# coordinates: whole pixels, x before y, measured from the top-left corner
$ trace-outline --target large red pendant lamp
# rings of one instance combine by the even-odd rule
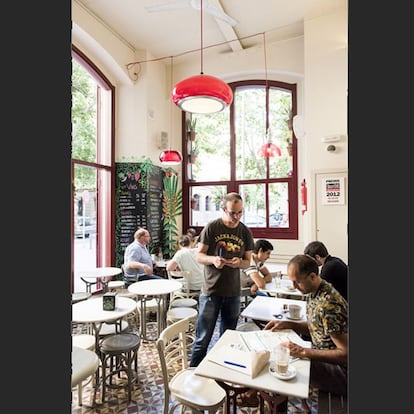
[[[258,155],[268,158],[272,157],[281,156],[281,149],[276,145],[272,143],[269,128],[266,128],[266,134],[267,142],[260,147],[258,151]],[[264,51],[265,73],[265,95],[266,103],[265,107],[268,108],[268,87],[267,64],[267,59],[266,48],[265,33],[263,33]],[[265,121],[268,123],[268,120]]]
[[[233,97],[233,93],[230,87],[223,81],[215,77],[203,74],[203,0],[200,0],[201,39],[201,66],[200,75],[196,75],[178,82],[172,90],[172,99],[175,105],[184,111],[192,113],[203,114],[219,112],[231,104]]]
[[[163,165],[169,166],[178,165],[181,163],[183,158],[181,153],[177,150],[171,150],[171,137],[173,130],[173,116],[172,112],[173,106],[170,100],[170,136],[169,141],[170,145],[170,149],[162,151],[159,156],[159,159]],[[171,55],[170,74],[170,83],[172,86],[173,74],[173,58]]]

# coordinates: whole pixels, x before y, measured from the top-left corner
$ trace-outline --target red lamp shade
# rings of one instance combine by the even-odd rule
[[[162,164],[167,165],[177,165],[181,163],[183,158],[180,152],[176,150],[166,150],[161,152],[159,158]]]
[[[261,146],[257,154],[265,157],[268,158],[270,157],[281,156],[281,151],[279,147],[269,141]]]
[[[231,89],[226,83],[219,79],[209,75],[201,74],[182,80],[176,84],[172,91],[172,99],[175,105],[184,111],[192,113],[205,114],[218,112],[230,105],[233,99],[233,93]]]

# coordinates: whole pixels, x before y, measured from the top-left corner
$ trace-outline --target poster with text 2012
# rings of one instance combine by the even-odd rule
[[[343,205],[345,201],[344,200],[344,177],[336,177],[334,178],[323,178],[322,187],[322,204],[327,205]]]

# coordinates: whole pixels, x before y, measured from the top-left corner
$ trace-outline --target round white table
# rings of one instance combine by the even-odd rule
[[[91,292],[91,286],[97,283],[98,279],[102,284],[103,293],[106,293],[108,288],[108,284],[112,277],[118,275],[122,273],[122,269],[117,267],[98,267],[96,268],[80,270],[77,272],[81,275],[80,277],[82,281],[86,283],[86,292]]]
[[[116,297],[116,308],[112,311],[103,310],[103,296],[90,299],[75,303],[72,306],[72,322],[83,323],[91,323],[95,337],[95,353],[100,357],[99,346],[99,333],[103,322],[113,322],[121,333],[121,324],[122,318],[130,313],[135,311],[137,305],[136,301],[130,298],[122,297]],[[96,383],[94,389],[93,405],[96,405],[96,391],[100,384],[99,369],[96,372]]]
[[[98,355],[99,355],[98,349],[99,333],[103,322],[114,322],[118,321],[120,322],[123,317],[134,311],[137,305],[134,299],[123,297],[116,297],[116,305],[115,310],[111,311],[103,310],[103,298],[101,296],[97,298],[91,298],[87,300],[76,303],[72,305],[72,321],[79,323],[91,323],[95,334],[95,348]]]
[[[129,285],[128,290],[133,293],[138,295],[138,298],[140,302],[141,310],[141,337],[145,340],[149,340],[146,330],[146,302],[149,295],[155,298],[157,302],[157,329],[158,337],[166,325],[166,297],[173,292],[182,288],[182,283],[174,280],[166,279],[154,279],[152,280],[139,281]]]

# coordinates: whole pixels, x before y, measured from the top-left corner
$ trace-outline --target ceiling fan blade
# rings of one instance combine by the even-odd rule
[[[208,3],[204,5],[203,6],[204,11],[208,13],[214,17],[219,19],[222,20],[227,23],[231,26],[235,26],[238,22],[233,18],[215,6],[212,5]]]
[[[190,8],[192,7],[191,0],[185,0],[181,1],[175,1],[167,3],[161,3],[150,6],[144,6],[145,10],[149,12],[157,12],[167,10],[181,9]]]
[[[183,0],[181,1],[175,1],[167,3],[161,3],[150,6],[144,6],[147,12],[158,12],[168,10],[172,10],[190,8],[200,10],[200,0]],[[232,26],[235,26],[238,22],[217,7],[208,3],[203,3],[203,10],[214,17],[219,19],[223,21]]]

